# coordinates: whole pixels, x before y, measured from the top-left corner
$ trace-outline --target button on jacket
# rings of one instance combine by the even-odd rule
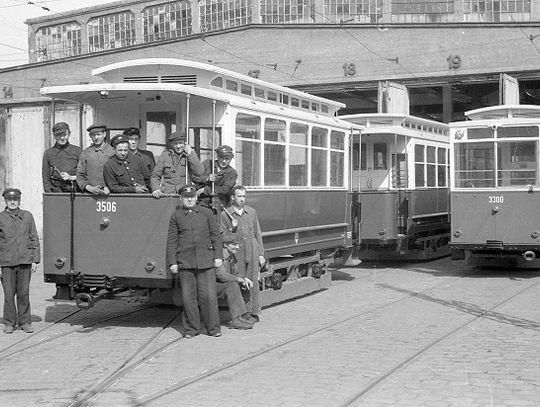
[[[128,154],[126,159],[122,160],[115,156],[111,157],[105,164],[103,170],[103,174],[106,186],[114,193],[136,193],[135,184],[143,186],[149,187],[149,183],[150,173],[145,163],[136,156],[132,154]]]
[[[68,143],[65,145],[60,145],[56,144],[46,150],[43,157],[42,170],[42,175],[44,192],[60,192],[59,189],[62,190],[71,184],[69,181],[64,181],[59,173],[66,172],[70,175],[76,175],[78,161],[82,151],[80,147]]]
[[[195,207],[188,209],[180,207],[172,214],[169,223],[166,255],[167,261],[167,265],[178,264],[179,269],[206,269],[214,267],[214,259],[222,259],[222,242],[215,215],[211,210],[196,205]]]
[[[186,154],[179,155],[170,150],[165,150],[158,158],[151,177],[151,187],[152,191],[160,190],[166,194],[176,194],[179,188],[186,185]],[[193,150],[187,157],[188,169],[188,175],[194,179],[202,175],[204,171],[204,167]]]
[[[82,152],[77,169],[77,182],[81,190],[84,191],[87,185],[104,187],[105,185],[103,174],[103,167],[107,160],[115,154],[114,149],[108,144],[104,142],[98,149],[92,145],[87,148]]]
[[[0,267],[11,267],[40,262],[40,245],[35,223],[33,216],[29,211],[18,209],[15,213],[10,213],[7,209],[0,213]]]

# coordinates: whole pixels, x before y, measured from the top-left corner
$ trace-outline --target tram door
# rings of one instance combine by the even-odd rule
[[[142,106],[140,114],[141,122],[141,147],[149,150],[157,157],[163,152],[166,147],[167,139],[171,133],[181,128],[181,118],[180,107],[173,109],[169,106],[153,106]]]
[[[388,159],[390,151],[389,144],[385,140],[377,137],[363,135],[360,150],[361,148],[360,167],[359,181],[361,190],[377,190],[386,189],[390,188],[389,169],[390,164]]]

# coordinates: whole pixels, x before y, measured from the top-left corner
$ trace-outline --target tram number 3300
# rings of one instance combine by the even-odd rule
[[[488,199],[488,203],[491,204],[502,204],[504,201],[504,197],[502,196],[489,196]]]
[[[112,201],[98,201],[96,202],[97,206],[96,208],[97,212],[116,212],[116,202]]]

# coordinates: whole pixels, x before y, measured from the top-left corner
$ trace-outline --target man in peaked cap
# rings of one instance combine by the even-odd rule
[[[77,189],[76,179],[77,165],[82,151],[80,147],[70,144],[69,139],[71,132],[69,126],[66,122],[60,122],[53,125],[52,132],[56,143],[44,152],[42,164],[42,176],[44,192],[69,192]]]
[[[95,195],[106,195],[110,192],[104,181],[103,174],[103,168],[108,159],[115,154],[114,150],[105,140],[107,128],[104,124],[92,124],[87,130],[92,141],[92,145],[87,148],[82,152],[77,168],[77,181],[79,188],[83,191],[89,192]]]
[[[40,244],[33,215],[28,211],[20,209],[21,191],[15,188],[7,188],[2,194],[6,206],[4,211],[0,213],[0,262],[0,274],[4,295],[3,319],[5,333],[13,333],[18,326],[27,333],[32,333],[29,294],[29,289],[31,274],[35,272],[40,261]]]
[[[210,208],[212,207],[212,182],[214,185],[214,192],[219,198],[222,206],[227,206],[230,201],[230,193],[236,182],[238,174],[236,170],[230,166],[231,161],[234,156],[233,149],[227,145],[222,145],[215,150],[217,154],[217,158],[213,164],[210,160],[206,160],[203,164],[204,168],[204,172],[202,176],[193,178],[194,182],[199,186],[198,194],[201,205]],[[219,210],[222,208],[213,208]],[[212,172],[212,165],[214,169]]]
[[[111,144],[116,154],[104,164],[103,173],[105,183],[111,192],[116,193],[147,193],[149,189],[150,171],[144,162],[138,157],[129,153],[129,141],[127,135],[117,135],[111,140]]]
[[[200,334],[202,330],[201,315],[208,335],[213,336],[221,336],[221,331],[216,286],[216,269],[222,266],[222,243],[216,218],[210,210],[197,205],[196,188],[192,185],[185,185],[179,189],[181,203],[172,215],[169,221],[168,234],[166,248],[166,261],[172,275],[178,274],[182,292],[183,306],[183,316],[182,320],[185,332],[185,337],[189,338]]]
[[[125,130],[123,134],[128,137],[129,143],[129,152],[137,157],[143,161],[148,168],[151,174],[155,165],[155,159],[153,154],[151,151],[145,150],[139,148],[140,142],[140,131],[137,127],[132,127]]]
[[[204,168],[196,153],[188,143],[185,135],[174,132],[168,138],[169,148],[161,154],[158,158],[151,177],[151,185],[152,193],[155,198],[159,198],[163,194],[177,194],[180,188],[188,183],[190,178],[195,179],[203,174]],[[188,169],[186,174],[186,164]]]

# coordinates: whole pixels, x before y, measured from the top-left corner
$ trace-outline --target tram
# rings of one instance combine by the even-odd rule
[[[471,265],[533,267],[540,267],[538,260],[540,253],[540,219],[538,215],[540,206],[538,177],[539,147],[540,106],[520,105],[500,105],[465,112],[468,120],[450,123],[451,157],[451,201],[452,209],[451,232],[452,259],[466,259]]]
[[[337,253],[349,252],[352,245],[351,208],[348,191],[349,140],[352,124],[337,118],[335,113],[345,105],[203,63],[169,58],[153,58],[126,61],[102,67],[91,71],[99,83],[44,87],[40,92],[59,103],[65,101],[78,103],[92,110],[95,121],[108,125],[110,137],[130,127],[141,128],[141,146],[158,155],[163,151],[167,137],[173,131],[185,132],[202,161],[212,158],[214,148],[222,144],[233,146],[235,154],[232,164],[239,174],[237,182],[248,189],[248,204],[256,208],[262,230],[268,269],[262,272],[261,291],[263,306],[329,287],[331,277],[327,267]],[[44,198],[44,279],[58,287],[56,298],[76,298],[79,307],[90,307],[100,298],[122,291],[146,290],[151,300],[175,303],[181,302],[179,288],[171,286],[172,277],[165,261],[165,255],[168,221],[178,202],[176,195],[155,199],[149,194],[112,194],[104,198],[83,194],[45,193]]]
[[[361,237],[358,248],[358,257],[363,260],[425,260],[449,255],[450,223],[449,218],[448,175],[449,127],[445,124],[404,114],[378,113],[339,116],[362,129],[354,132],[351,147],[352,164],[350,170],[353,217],[353,225],[358,225],[357,234]]]

